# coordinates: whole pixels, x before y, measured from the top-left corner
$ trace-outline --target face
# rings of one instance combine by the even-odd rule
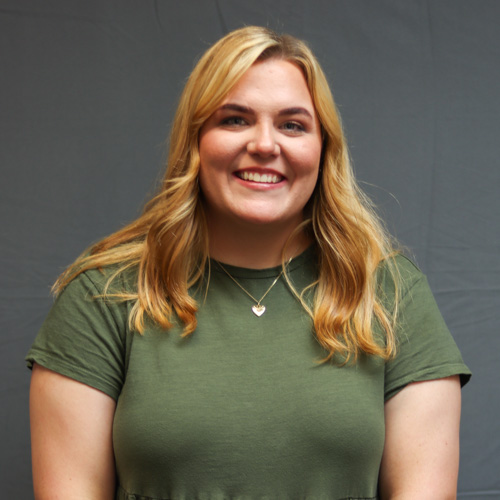
[[[296,65],[282,60],[273,59],[256,63],[248,70],[201,129],[199,143],[201,164],[199,181],[206,203],[209,225],[221,228],[229,228],[235,225],[258,225],[269,224],[291,232],[303,219],[304,207],[312,195],[318,176],[322,144],[320,126],[303,73]]]

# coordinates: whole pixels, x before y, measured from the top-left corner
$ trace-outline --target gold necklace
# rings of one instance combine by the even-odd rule
[[[251,298],[256,304],[251,307],[252,311],[255,315],[259,317],[263,315],[266,311],[266,307],[261,303],[262,301],[276,284],[283,274],[284,270],[282,269],[280,273],[273,282],[261,298],[258,300],[245,289],[225,268],[220,262],[216,262],[219,266],[237,286]],[[288,265],[292,259],[287,262],[287,266]]]

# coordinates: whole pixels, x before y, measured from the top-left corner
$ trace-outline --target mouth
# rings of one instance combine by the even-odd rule
[[[234,174],[239,178],[243,180],[252,182],[256,183],[267,184],[276,184],[282,181],[284,177],[278,174],[274,173],[263,173],[248,171],[239,171]]]

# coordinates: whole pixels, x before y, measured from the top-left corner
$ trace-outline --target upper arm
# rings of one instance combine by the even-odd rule
[[[461,401],[460,381],[457,375],[449,378],[412,383],[385,403],[386,438],[380,473],[380,492],[383,499],[423,500],[428,499],[456,499],[459,455],[459,432]]]
[[[33,475],[35,499],[76,499],[109,500],[114,498],[115,472],[112,439],[112,430],[115,402],[112,398],[100,391],[35,364],[32,373],[30,393],[30,411]]]

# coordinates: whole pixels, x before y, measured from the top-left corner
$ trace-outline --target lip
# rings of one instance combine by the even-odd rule
[[[249,167],[236,170],[233,174],[236,180],[248,186],[257,187],[275,187],[283,183],[287,179],[280,173],[273,169],[258,167]]]

